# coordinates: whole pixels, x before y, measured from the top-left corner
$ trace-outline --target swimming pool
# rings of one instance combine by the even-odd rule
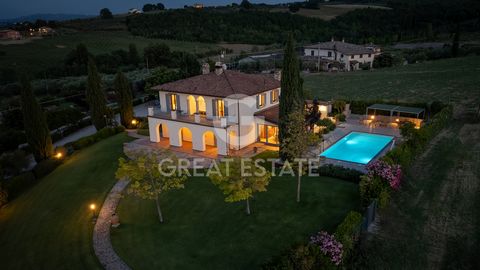
[[[327,158],[363,164],[367,164],[381,152],[393,139],[393,137],[384,135],[356,132],[352,132],[347,135],[338,141],[321,154],[319,155]]]

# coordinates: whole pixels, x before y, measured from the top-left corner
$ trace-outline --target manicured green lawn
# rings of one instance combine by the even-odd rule
[[[5,52],[5,56],[0,56],[0,66],[9,67],[15,66],[36,72],[44,70],[47,67],[57,65],[62,63],[68,53],[80,43],[85,44],[91,53],[95,54],[106,53],[120,49],[127,50],[130,43],[135,43],[141,55],[143,54],[143,49],[150,44],[159,43],[165,43],[170,46],[172,50],[181,51],[198,52],[202,52],[213,49],[218,47],[212,44],[193,42],[173,41],[169,40],[151,39],[140,37],[136,37],[125,31],[89,31],[87,32],[75,32],[58,36],[50,37],[24,44],[12,45],[0,45],[0,51]]]
[[[428,102],[438,100],[448,102],[451,96],[480,100],[480,76],[478,76],[480,69],[480,56],[466,57],[440,60],[404,66],[376,70],[339,73],[322,73],[318,75],[309,75],[305,77],[304,87],[315,96],[324,99],[340,98],[355,99],[364,99],[368,100],[379,99],[419,102],[423,101]]]
[[[93,226],[91,219],[91,213],[87,208],[90,203],[95,203],[100,207],[107,193],[115,182],[114,173],[117,167],[118,159],[122,154],[122,144],[130,139],[125,134],[120,134],[96,144],[74,155],[67,161],[29,190],[0,210],[0,269],[10,270],[17,269],[101,269],[94,254],[91,241]]]
[[[187,181],[185,189],[170,192],[162,200],[164,215],[167,223],[160,224],[157,219],[154,202],[142,200],[128,195],[121,201],[118,211],[122,225],[112,233],[112,239],[115,250],[134,269],[256,269],[272,257],[277,255],[294,243],[308,240],[309,236],[320,230],[333,230],[343,219],[348,212],[355,209],[359,205],[358,188],[355,184],[331,178],[304,178],[303,185],[302,201],[299,205],[295,201],[296,181],[288,177],[277,178],[272,179],[267,192],[258,194],[252,203],[252,216],[247,216],[244,211],[244,203],[231,204],[224,202],[222,193],[206,178],[191,178]]]

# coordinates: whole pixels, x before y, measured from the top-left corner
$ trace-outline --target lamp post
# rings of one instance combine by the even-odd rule
[[[92,212],[92,222],[95,222],[96,220],[96,205],[94,204],[90,204],[90,206],[89,207]]]

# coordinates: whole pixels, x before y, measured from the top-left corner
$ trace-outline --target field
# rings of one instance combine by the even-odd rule
[[[480,100],[480,76],[478,76],[480,69],[480,56],[447,59],[371,71],[363,71],[339,73],[325,73],[306,75],[304,85],[307,91],[321,99],[335,99],[339,98],[350,99],[362,99],[366,100],[379,99],[418,102],[431,102],[437,100],[447,102],[451,100],[465,99]]]
[[[17,67],[23,70],[34,72],[39,72],[50,66],[62,63],[65,57],[77,44],[82,43],[86,45],[91,53],[95,54],[106,53],[119,49],[127,50],[130,43],[135,43],[140,53],[142,53],[143,49],[150,44],[163,42],[170,46],[172,50],[188,51],[194,53],[199,52],[203,52],[214,49],[219,49],[219,46],[213,44],[167,40],[151,39],[133,36],[125,31],[91,31],[85,32],[69,31],[60,35],[32,41],[24,44],[6,45],[0,45],[0,51],[6,54],[2,56],[0,53],[0,67]]]
[[[132,269],[258,269],[261,264],[265,263],[273,256],[277,256],[292,244],[308,240],[309,236],[321,230],[332,231],[343,219],[349,210],[355,210],[359,204],[358,185],[337,179],[312,177],[303,179],[302,200],[299,204],[295,202],[296,181],[289,177],[276,178],[272,180],[267,192],[256,195],[251,204],[253,213],[250,217],[245,214],[245,203],[225,203],[222,194],[207,178],[188,179],[185,189],[171,192],[161,200],[166,221],[163,225],[158,222],[154,202],[127,196],[121,201],[118,211],[122,224],[120,228],[112,233],[113,247]]]
[[[337,5],[320,5],[319,9],[309,9],[301,8],[298,12],[294,13],[299,15],[327,20],[331,20],[338,16],[345,14],[356,9],[369,8],[379,8],[383,9],[387,8],[382,6],[366,5],[356,5],[341,4]],[[289,12],[288,8],[285,8],[275,8],[270,11],[272,12]]]
[[[439,134],[432,143],[418,159],[405,178],[405,184],[400,193],[395,194],[389,207],[380,213],[379,220],[379,225],[370,238],[356,269],[480,269],[480,261],[477,254],[480,249],[480,199],[478,195],[480,191],[480,124],[457,116],[451,126]]]
[[[101,269],[92,249],[92,235],[93,225],[91,221],[91,213],[88,207],[90,203],[102,204],[107,193],[115,182],[114,173],[118,163],[118,159],[122,154],[122,144],[129,140],[126,135],[120,134],[98,143],[74,155],[62,165],[32,188],[0,210],[0,258],[2,269]]]

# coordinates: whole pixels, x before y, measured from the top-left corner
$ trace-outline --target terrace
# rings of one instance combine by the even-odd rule
[[[399,106],[395,105],[383,104],[374,104],[366,108],[365,119],[362,121],[365,125],[377,127],[377,126],[384,127],[389,127],[398,128],[400,124],[406,122],[410,122],[414,124],[416,128],[420,128],[421,125],[425,116],[425,110],[422,108]]]

